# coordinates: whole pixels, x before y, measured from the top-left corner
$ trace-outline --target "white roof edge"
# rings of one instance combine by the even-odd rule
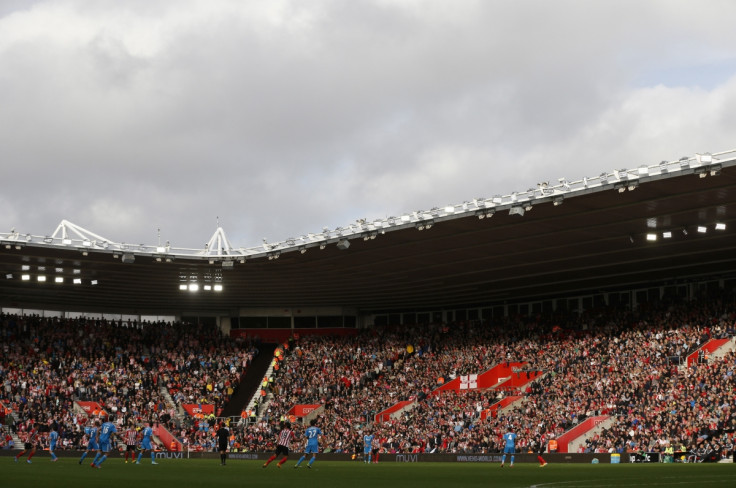
[[[404,213],[398,217],[390,217],[383,219],[358,219],[353,223],[331,230],[325,228],[320,232],[307,234],[298,238],[290,237],[282,241],[269,243],[264,239],[261,245],[245,248],[232,246],[223,229],[219,226],[203,249],[178,248],[167,245],[128,244],[107,239],[63,219],[53,234],[42,236],[21,233],[12,228],[10,232],[0,232],[0,242],[18,247],[26,245],[34,245],[64,248],[78,248],[82,251],[90,251],[159,256],[172,260],[178,257],[241,262],[249,258],[276,257],[282,252],[296,251],[337,242],[341,240],[358,238],[371,239],[382,233],[411,227],[428,228],[440,221],[482,214],[489,215],[497,211],[506,210],[523,214],[520,208],[547,203],[557,204],[566,198],[640,183],[668,178],[683,174],[693,174],[736,165],[736,149],[714,153],[700,153],[673,161],[663,161],[659,164],[639,166],[633,169],[620,169],[572,181],[560,177],[555,185],[543,181],[525,191],[485,198],[476,198],[462,203]]]

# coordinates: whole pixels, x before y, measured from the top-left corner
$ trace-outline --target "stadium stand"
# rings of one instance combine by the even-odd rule
[[[267,387],[270,399],[253,422],[239,416],[226,418],[232,432],[231,448],[241,451],[271,450],[279,420],[293,420],[294,405],[315,404],[325,432],[322,444],[325,452],[354,452],[366,427],[375,431],[383,452],[499,452],[502,432],[510,425],[519,433],[519,449],[532,452],[547,450],[553,438],[561,452],[658,452],[675,443],[700,456],[732,454],[736,417],[733,407],[736,354],[731,351],[704,354],[692,365],[686,359],[714,339],[733,338],[736,309],[732,295],[693,301],[666,301],[629,311],[601,308],[577,317],[556,314],[510,317],[500,322],[466,321],[452,323],[373,327],[361,329],[356,336],[304,336],[282,349],[284,356]],[[119,423],[153,421],[183,449],[213,450],[215,419],[242,380],[252,382],[264,373],[248,369],[259,349],[248,340],[229,341],[214,327],[159,323],[131,324],[102,321],[45,319],[34,316],[1,315],[1,332],[4,337],[0,400],[14,412],[14,427],[21,438],[34,422],[43,428],[56,421],[64,449],[78,448],[84,444],[84,425],[104,411]],[[491,371],[500,365],[522,380],[509,387],[501,380],[489,387],[442,388],[465,376]],[[181,404],[212,405],[213,414],[188,415],[177,424],[174,405],[167,403],[166,396]],[[586,419],[613,418],[608,427],[584,439]],[[85,401],[98,404],[101,411],[81,412],[74,405]],[[568,442],[564,435],[576,427],[583,431]],[[375,417],[397,404],[403,407],[387,416]]]

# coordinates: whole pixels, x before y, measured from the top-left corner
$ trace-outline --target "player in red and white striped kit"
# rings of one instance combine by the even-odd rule
[[[282,453],[284,457],[276,464],[279,469],[287,460],[289,455],[289,447],[291,442],[294,438],[294,432],[292,431],[290,422],[282,423],[282,427],[279,433],[276,449],[274,454],[264,463],[263,468],[265,468]]]
[[[24,444],[24,450],[19,453],[15,456],[15,462],[18,462],[18,459],[28,453],[29,453],[26,463],[31,464],[31,459],[36,452],[37,445],[38,441],[38,429],[33,425],[29,423],[27,432],[25,437]]]
[[[133,426],[132,421],[126,430],[123,435],[123,439],[126,445],[125,458],[125,463],[129,463],[128,462],[129,455],[132,463],[135,459],[136,455],[137,435],[137,432]]]

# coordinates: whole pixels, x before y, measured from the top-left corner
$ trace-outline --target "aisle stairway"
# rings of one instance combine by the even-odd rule
[[[259,348],[259,354],[253,359],[235,392],[220,414],[223,417],[230,417],[239,416],[248,403],[253,397],[260,387],[263,379],[274,358],[273,354],[277,344],[261,344]]]

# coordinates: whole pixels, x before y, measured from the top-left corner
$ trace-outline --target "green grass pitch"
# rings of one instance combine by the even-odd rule
[[[74,458],[61,458],[53,464],[47,457],[36,456],[30,465],[23,458],[16,464],[11,457],[0,457],[4,465],[0,470],[0,488],[42,487],[105,488],[181,488],[254,487],[317,488],[344,487],[348,488],[471,487],[527,487],[550,488],[665,486],[684,487],[715,487],[736,485],[736,464],[615,464],[551,464],[541,469],[535,464],[516,464],[512,469],[489,463],[383,463],[367,465],[361,462],[320,462],[319,457],[312,468],[293,469],[296,459],[290,459],[279,469],[274,461],[266,470],[259,461],[230,460],[226,466],[221,466],[218,459],[193,460],[158,459],[159,465],[150,465],[150,459],[143,459],[140,465],[126,464],[119,458],[108,459],[100,470],[92,469],[87,462],[80,466]]]

